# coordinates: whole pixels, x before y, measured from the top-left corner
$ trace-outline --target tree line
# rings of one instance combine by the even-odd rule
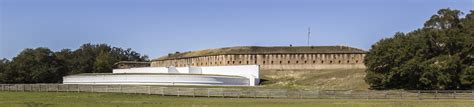
[[[106,44],[92,44],[84,44],[75,50],[65,49],[55,52],[47,48],[42,47],[31,49],[29,48],[22,51],[10,61],[6,59],[0,59],[0,83],[62,83],[62,76],[82,73],[111,73],[115,63],[119,61],[147,61],[149,60],[147,56],[136,52],[129,48],[128,49],[124,49],[117,47],[112,47]]]
[[[374,89],[423,89],[427,90],[436,89],[474,89],[474,11],[472,10],[462,18],[463,13],[458,10],[453,10],[449,9],[441,9],[428,20],[424,23],[424,27],[418,29],[407,33],[397,32],[392,38],[385,38],[372,45],[365,58],[365,64],[367,67],[365,81]]]

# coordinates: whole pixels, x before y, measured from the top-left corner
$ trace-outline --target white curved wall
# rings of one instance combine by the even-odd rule
[[[195,67],[144,67],[140,68],[120,69],[114,69],[112,74],[83,74],[67,76],[63,77],[63,83],[66,84],[133,84],[156,85],[225,85],[231,86],[235,85],[240,86],[253,86],[258,85],[259,81],[259,65],[239,65],[237,66],[217,66]]]
[[[148,85],[206,85],[229,86],[249,86],[249,79],[245,78],[246,77],[228,76],[204,75],[174,75],[152,74],[137,74],[115,75],[86,75],[82,74],[78,75],[67,76],[63,78],[63,84],[125,84]]]
[[[253,79],[250,84],[252,86],[258,85],[259,81],[259,66],[257,65],[237,65],[235,66],[214,66],[194,67],[145,67],[139,68],[119,69],[115,69],[114,68],[113,73],[167,73],[194,74],[202,74],[221,75],[238,76],[245,77],[249,79]]]

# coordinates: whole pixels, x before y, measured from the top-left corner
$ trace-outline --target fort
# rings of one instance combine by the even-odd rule
[[[128,84],[151,85],[199,85],[222,86],[254,86],[259,85],[261,79],[268,82],[281,83],[289,82],[278,77],[284,77],[288,74],[303,74],[309,76],[309,83],[321,83],[311,77],[317,75],[321,79],[325,78],[319,73],[326,72],[326,74],[331,74],[331,72],[350,71],[355,71],[346,73],[353,75],[357,74],[356,69],[366,69],[363,63],[366,51],[356,48],[345,46],[274,46],[270,47],[256,46],[240,46],[238,47],[232,47],[192,51],[180,53],[180,52],[173,53],[166,56],[160,57],[149,62],[122,61],[115,64],[118,69],[114,69],[112,73],[92,74],[81,74],[65,76],[63,79],[63,84]],[[311,72],[313,71],[321,71],[319,72]],[[304,76],[296,76],[299,78]]]
[[[219,66],[242,65],[260,65],[260,70],[264,71],[267,70],[285,70],[314,69],[364,69],[365,67],[363,63],[365,54],[365,51],[361,49],[345,46],[275,46],[271,47],[251,46],[242,46],[238,47],[234,47],[211,49],[202,50],[180,53],[178,52],[152,60],[150,67],[167,67],[172,66],[176,67],[197,66]]]

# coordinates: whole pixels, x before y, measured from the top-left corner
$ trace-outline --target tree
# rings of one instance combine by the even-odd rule
[[[365,64],[367,68],[366,82],[374,89],[460,89],[470,89],[474,88],[474,78],[472,69],[473,65],[474,52],[473,48],[474,38],[474,21],[472,17],[472,10],[464,19],[458,16],[462,14],[459,10],[441,9],[438,14],[434,15],[425,23],[425,27],[408,33],[396,33],[393,38],[387,38],[381,40],[372,46],[365,58]]]
[[[71,61],[73,66],[71,70],[72,74],[83,73],[97,73],[112,72],[113,64],[120,61],[148,61],[148,57],[146,55],[142,56],[138,53],[129,48],[126,50],[116,47],[112,47],[108,45],[104,44],[84,44],[78,49],[72,53],[74,57],[70,58],[74,61]]]
[[[26,49],[21,52],[17,57],[14,57],[12,61],[7,68],[3,74],[3,82],[8,83],[46,83],[57,82],[62,79],[55,76],[62,74],[58,72],[61,70],[61,69],[55,61],[54,62],[53,52],[46,48],[38,48],[34,49]]]
[[[7,65],[8,67],[9,61],[9,60],[4,58],[2,59],[0,59],[0,83],[1,83],[4,77],[3,74],[5,72]]]
[[[441,9],[427,21],[426,20],[425,24],[424,24],[426,28],[431,28],[444,29],[448,29],[454,27],[459,27],[459,24],[460,20],[459,16],[463,13],[458,10],[452,10],[448,8],[446,9]]]
[[[114,47],[104,44],[84,44],[79,49],[72,51],[69,49],[65,49],[55,52],[43,47],[32,49],[26,49],[16,56],[11,62],[5,59],[0,60],[0,83],[57,83],[62,82],[62,77],[70,74],[87,73],[97,73],[112,72],[114,64],[119,61],[148,61],[148,56],[142,56],[138,53],[129,49],[125,50],[121,48]]]

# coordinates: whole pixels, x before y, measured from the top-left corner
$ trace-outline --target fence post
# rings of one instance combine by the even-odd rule
[[[455,100],[456,98],[456,94],[457,94],[456,90],[454,90],[453,97]]]
[[[472,96],[474,101],[474,90],[471,90]]]
[[[180,97],[180,88],[177,88],[177,96]]]
[[[437,98],[438,90],[435,90],[435,96],[434,94],[436,100]]]
[[[69,84],[66,84],[66,92],[69,92]]]
[[[303,99],[303,96],[301,88],[299,91],[298,89],[299,94],[299,98],[302,99]]]
[[[210,97],[210,90],[211,89],[207,88],[207,97]],[[474,98],[474,93],[473,96]],[[473,92],[474,92],[474,91],[473,90]]]
[[[109,90],[109,85],[106,85],[106,91],[108,94]]]
[[[78,83],[77,87],[77,91],[79,94],[80,90],[80,85]]]
[[[222,88],[221,88],[222,98],[226,98],[225,97],[224,89]]]
[[[148,88],[148,95],[152,94],[151,93],[151,86],[146,87]]]
[[[400,99],[403,99],[403,90],[400,90]]]
[[[368,90],[367,93],[367,100],[370,99],[370,90]]]
[[[57,88],[56,92],[59,92],[60,88],[60,84],[57,84],[57,86],[56,90]]]
[[[420,90],[417,90],[417,96],[420,101],[421,99],[421,94]]]
[[[161,93],[163,97],[165,94],[165,87],[161,87]]]
[[[122,93],[123,93],[122,89],[122,85],[120,83],[119,88],[119,92]]]
[[[316,97],[319,99],[321,99],[322,95],[321,97],[321,90],[316,90],[317,94]]]
[[[192,92],[193,94],[192,95],[194,99],[195,96],[195,88],[192,88]]]
[[[257,96],[257,92],[258,92],[255,88],[254,93],[254,98],[258,97]]]
[[[269,90],[267,96],[268,99],[271,98],[272,94],[271,92],[273,91]]]
[[[353,95],[352,94],[353,90],[349,90],[349,99],[352,99]]]
[[[239,89],[238,94],[238,100],[240,98],[242,91],[242,89]]]

